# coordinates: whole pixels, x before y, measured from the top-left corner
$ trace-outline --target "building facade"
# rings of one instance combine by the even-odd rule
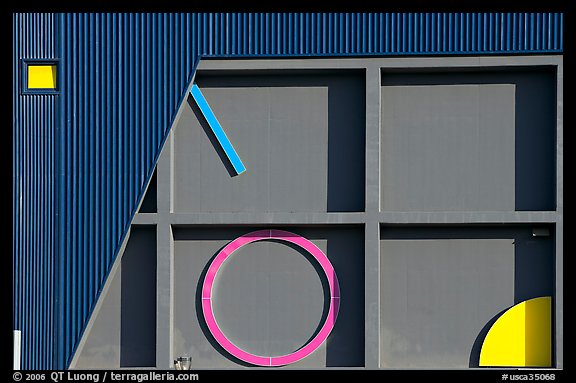
[[[13,14],[13,278],[13,327],[21,340],[17,356],[21,369],[110,368],[139,367],[169,369],[178,356],[191,356],[193,368],[451,368],[518,366],[563,367],[563,134],[563,13],[292,13],[80,14]]]

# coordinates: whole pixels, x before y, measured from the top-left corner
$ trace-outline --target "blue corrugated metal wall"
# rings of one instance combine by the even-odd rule
[[[65,368],[69,363],[134,214],[179,106],[186,96],[199,57],[258,57],[474,54],[561,53],[563,48],[563,15],[559,13],[443,13],[319,14],[315,13],[273,14],[199,13],[192,14],[14,14],[14,21],[14,292],[14,327],[23,331],[23,369]],[[20,95],[19,89],[21,58],[59,58],[60,95]]]
[[[59,334],[61,334],[58,355],[64,357],[59,363],[68,363],[129,225],[147,181],[150,176],[164,140],[193,73],[197,58],[193,42],[197,33],[193,28],[193,16],[183,15],[120,14],[61,14],[61,63],[63,72],[61,106],[60,166],[63,172],[59,182],[60,194],[59,248],[60,264],[59,293],[63,300],[60,310]]]
[[[55,298],[54,283],[56,223],[55,196],[56,171],[55,156],[57,96],[51,95],[22,95],[20,91],[21,71],[21,58],[56,58],[55,16],[51,14],[18,14],[14,16],[13,55],[13,228],[13,327],[22,330],[23,368],[43,369],[54,366],[53,347],[55,341],[54,322]]]

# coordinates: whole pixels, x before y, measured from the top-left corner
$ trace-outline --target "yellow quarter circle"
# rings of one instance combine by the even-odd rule
[[[480,355],[479,366],[522,367],[550,367],[552,362],[551,353],[551,297],[539,297],[522,302],[508,309],[493,325],[484,339]]]

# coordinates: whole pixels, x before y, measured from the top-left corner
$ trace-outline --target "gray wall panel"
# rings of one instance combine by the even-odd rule
[[[556,109],[557,100],[556,89],[556,69],[552,66],[533,66],[529,67],[503,67],[468,70],[458,69],[454,71],[401,71],[383,72],[382,86],[401,86],[463,85],[514,84],[516,89],[515,94],[515,141],[514,145],[515,173],[515,210],[519,211],[556,210],[556,134],[557,130]]]
[[[251,352],[278,354],[302,345],[312,336],[325,311],[324,290],[318,273],[299,250],[276,242],[253,243],[240,250],[223,266],[213,300],[227,303],[214,303],[215,315],[224,332],[241,347]],[[174,231],[175,270],[174,341],[174,356],[187,354],[193,357],[193,365],[197,367],[238,367],[237,361],[228,355],[210,336],[203,321],[202,310],[197,303],[200,299],[199,290],[210,260],[229,241],[256,228],[185,229],[177,227]],[[293,231],[311,240],[326,253],[335,267],[339,280],[342,297],[339,316],[336,325],[327,342],[313,354],[287,368],[338,366],[362,366],[364,361],[363,274],[363,233],[360,229],[344,228],[333,229],[291,228],[284,228]],[[293,306],[295,311],[285,311],[285,305]],[[271,306],[267,307],[263,302],[270,300]]]
[[[221,88],[202,90],[247,169],[243,175],[231,177],[226,168],[226,161],[222,161],[199,122],[189,109],[184,111],[175,132],[175,209],[182,211],[217,212],[228,211],[318,211],[326,206],[327,90],[312,88],[303,89],[297,88]],[[280,112],[288,100],[287,106],[290,116]],[[243,119],[239,110],[243,110],[249,118]],[[308,172],[301,171],[304,166]],[[182,150],[183,145],[189,149]]]
[[[391,240],[381,240],[381,367],[408,368],[465,368],[469,366],[476,339],[485,325],[501,311],[514,304],[514,250],[513,239],[489,239]]]
[[[555,296],[554,285],[554,264],[556,257],[556,251],[554,245],[555,231],[553,225],[539,223],[529,224],[502,225],[462,226],[447,225],[431,226],[415,226],[408,228],[397,226],[382,226],[380,235],[382,239],[429,240],[444,239],[505,239],[512,238],[514,242],[514,304],[540,296]],[[549,236],[533,236],[533,228],[548,229]]]
[[[233,76],[211,77],[198,76],[197,81],[210,105],[247,169],[246,173],[236,176],[206,123],[193,102],[184,109],[175,130],[175,170],[174,208],[179,211],[202,212],[357,211],[364,211],[364,98],[362,77],[348,74],[338,76],[326,75]]]
[[[514,108],[515,92],[514,85],[495,84],[491,85],[444,85],[382,86],[382,122],[381,187],[382,209],[394,211],[413,211],[464,210],[511,211],[515,209],[514,156]]]
[[[95,317],[93,326],[89,329],[89,333],[84,344],[79,351],[79,355],[76,364],[74,368],[81,369],[104,368],[117,368],[120,366],[121,308],[121,266],[116,269],[114,274],[110,276],[111,280],[109,288],[106,295],[100,297],[102,303],[99,310],[93,314]]]
[[[294,88],[272,88],[270,95],[270,137],[267,145],[270,179],[270,202],[269,211],[327,211],[328,155],[328,87],[314,87],[304,88],[296,87]]]

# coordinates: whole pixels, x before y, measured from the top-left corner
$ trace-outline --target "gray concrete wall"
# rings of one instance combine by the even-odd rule
[[[203,325],[197,303],[198,285],[209,261],[223,244],[249,231],[266,227],[282,228],[304,235],[325,250],[336,268],[343,292],[341,311],[336,326],[325,345],[313,355],[291,367],[429,368],[476,368],[482,341],[501,307],[546,294],[554,297],[554,366],[563,367],[563,297],[562,58],[557,56],[479,57],[262,60],[202,60],[195,78],[248,169],[245,174],[234,176],[194,104],[187,101],[181,107],[159,161],[156,174],[133,225],[155,225],[156,283],[155,316],[143,325],[156,324],[155,350],[157,368],[172,368],[172,359],[184,352],[192,353],[197,368],[244,368],[213,341]],[[297,250],[276,243],[260,244],[245,248],[223,273],[221,301],[235,302],[248,292],[246,306],[278,320],[277,308],[257,303],[284,301],[310,309],[309,315],[289,317],[295,321],[266,337],[261,333],[246,338],[245,333],[274,324],[243,306],[222,305],[216,309],[228,319],[236,313],[243,320],[223,323],[232,336],[251,350],[273,353],[296,346],[283,340],[302,340],[313,328],[318,315],[319,278]],[[126,263],[121,273],[111,273],[71,367],[121,367],[122,291]],[[281,264],[288,274],[264,291],[258,287],[272,279]],[[239,270],[252,271],[256,266],[263,269],[252,278],[245,280]],[[292,288],[309,292],[271,299]],[[550,236],[532,236],[533,228],[546,228]],[[155,248],[145,238],[140,248]],[[150,336],[141,346],[152,350]]]
[[[382,80],[383,88],[392,87],[411,87],[415,86],[434,87],[452,85],[468,86],[491,85],[513,85],[515,89],[513,105],[510,105],[510,99],[503,100],[497,99],[495,94],[488,95],[487,106],[492,109],[485,109],[483,114],[479,114],[481,126],[488,129],[494,129],[494,124],[510,126],[506,119],[513,115],[514,121],[514,149],[509,145],[510,132],[506,130],[501,143],[489,135],[495,130],[490,130],[477,137],[491,140],[479,143],[478,149],[482,149],[490,155],[494,155],[504,167],[504,173],[510,164],[508,158],[501,157],[512,152],[514,156],[514,190],[515,211],[552,211],[556,209],[556,152],[557,112],[556,107],[557,93],[556,68],[552,66],[541,66],[512,68],[507,66],[497,69],[486,67],[481,69],[461,68],[450,71],[385,71]],[[502,174],[497,171],[488,169],[490,163],[485,163],[486,167],[477,169],[484,175],[496,176],[501,183]],[[438,118],[437,110],[433,110],[429,118]],[[471,143],[459,142],[460,146],[465,147]],[[446,144],[445,150],[455,150]],[[444,110],[452,109],[445,104]],[[465,110],[471,111],[469,105]],[[453,109],[448,115],[454,113]]]
[[[470,366],[470,357],[475,340],[482,329],[491,318],[514,304],[514,252],[513,239],[410,239],[406,240],[388,239],[381,241],[381,321],[380,334],[382,367],[400,368],[465,368]]]
[[[477,367],[483,339],[493,323],[503,311],[513,305],[535,297],[546,296],[556,297],[554,289],[554,268],[555,258],[553,229],[547,225],[526,226],[522,225],[510,225],[502,227],[494,226],[381,227],[381,276],[382,280],[381,303],[381,365],[396,368],[433,368],[441,365],[447,368]],[[549,235],[533,237],[533,229],[548,230]]]
[[[503,84],[459,85],[436,85],[382,86],[382,121],[381,192],[382,210],[389,211],[511,211],[515,209],[515,173],[514,164],[515,126],[514,122],[515,102],[515,85]]]
[[[310,211],[315,212],[364,211],[364,98],[362,77],[348,73],[339,75],[243,76],[197,77],[197,81],[210,105],[245,166],[247,172],[234,177],[230,165],[192,99],[185,105],[175,130],[174,189],[174,209],[181,212],[280,212]]]
[[[305,251],[282,243],[266,241],[248,245],[237,252],[227,261],[219,273],[213,296],[213,309],[220,327],[233,343],[245,350],[261,356],[277,356],[295,351],[306,343],[316,332],[324,321],[327,308],[327,290],[322,273]],[[201,308],[201,285],[210,261],[222,247],[236,237],[257,229],[253,227],[238,229],[229,228],[211,229],[178,228],[174,230],[175,268],[174,355],[189,354],[193,359],[193,364],[198,367],[231,367],[245,364],[227,354],[211,336],[205,325]],[[295,232],[311,240],[327,255],[335,268],[340,283],[342,302],[337,323],[327,343],[309,357],[288,368],[318,367],[358,367],[363,365],[364,333],[363,304],[363,234],[360,228],[322,228],[286,227],[282,229]]]
[[[106,368],[119,368],[121,355],[120,346],[121,312],[121,267],[118,267],[113,274],[109,278],[107,294],[102,294],[100,298],[101,304],[97,311],[93,315],[93,324],[88,328],[85,337],[85,341],[80,345],[73,368],[83,369]]]

